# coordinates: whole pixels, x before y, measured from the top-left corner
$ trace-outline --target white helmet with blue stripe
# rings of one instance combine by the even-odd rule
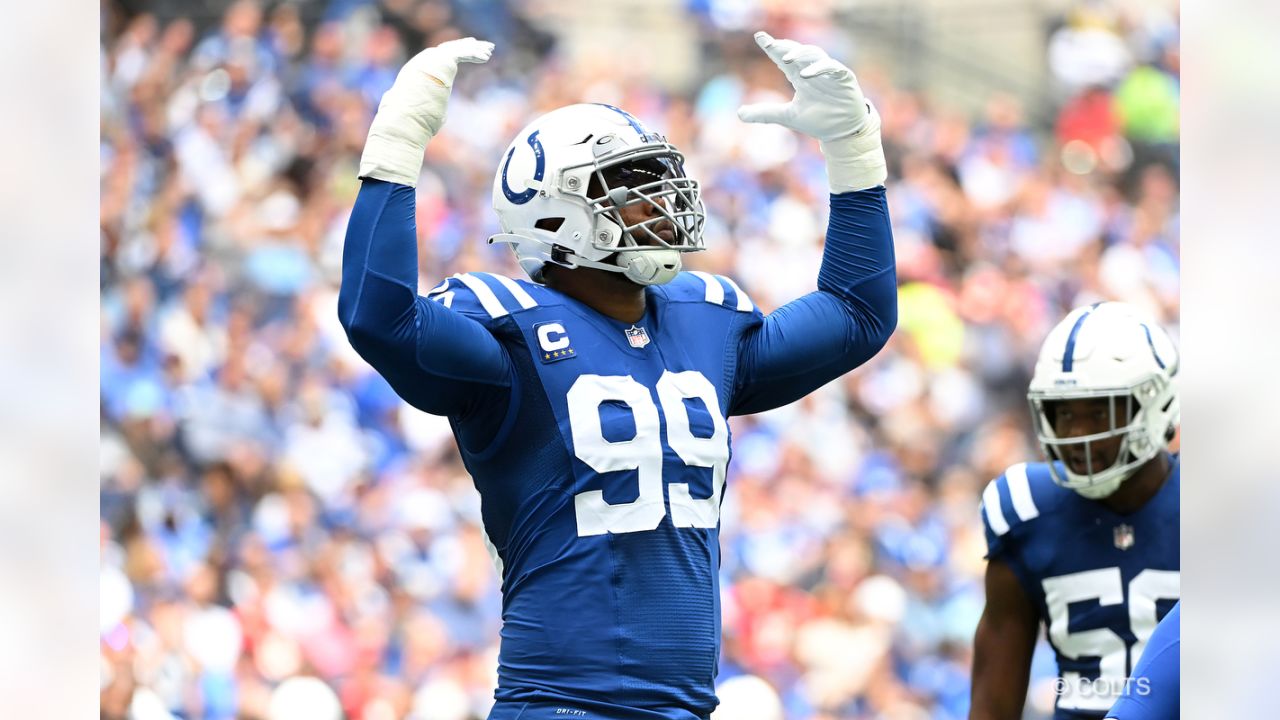
[[[1053,480],[1092,499],[1110,495],[1136,470],[1167,447],[1181,418],[1175,379],[1179,363],[1178,351],[1169,335],[1143,312],[1122,302],[1102,302],[1074,310],[1050,332],[1041,349],[1028,393],[1037,436],[1050,462]],[[1107,399],[1110,412],[1109,429],[1082,436],[1061,437],[1055,432],[1054,415],[1061,400]],[[1106,443],[1119,437],[1119,453],[1108,467],[1094,467],[1093,460],[1098,443]],[[1073,456],[1078,459],[1075,470],[1067,460]]]
[[[640,285],[667,283],[681,270],[681,253],[703,249],[704,210],[697,182],[685,177],[682,154],[662,137],[649,131],[633,116],[611,105],[578,103],[548,113],[521,130],[505,152],[494,179],[493,204],[504,232],[488,241],[510,243],[522,267],[535,282],[543,282],[542,272],[547,262],[567,267],[591,267],[621,273]],[[618,209],[631,205],[645,207],[644,220],[627,224]]]

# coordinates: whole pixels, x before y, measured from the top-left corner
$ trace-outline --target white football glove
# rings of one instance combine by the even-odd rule
[[[426,144],[437,133],[444,122],[450,92],[460,62],[485,63],[490,57],[494,48],[492,43],[469,37],[448,41],[422,51],[409,60],[400,71],[392,87],[383,96],[370,128],[359,166],[359,175],[416,187],[421,171]]]
[[[882,185],[887,177],[887,169],[880,138],[880,117],[864,96],[852,71],[820,48],[788,40],[778,40],[763,31],[755,34],[756,42],[784,73],[795,90],[794,98],[789,103],[766,103],[747,105],[739,108],[738,117],[745,122],[778,124],[818,139],[827,161],[829,185],[833,193],[843,193]]]

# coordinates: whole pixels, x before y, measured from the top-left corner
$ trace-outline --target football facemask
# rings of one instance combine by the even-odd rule
[[[634,152],[625,152],[613,158],[609,164],[593,167],[588,199],[597,222],[610,222],[623,229],[616,244],[610,244],[613,235],[601,236],[593,245],[600,251],[631,249],[648,251],[666,249],[681,251],[702,249],[702,229],[704,221],[697,183],[684,176],[681,156],[677,153],[665,153],[644,149]],[[629,223],[624,215],[637,219]]]

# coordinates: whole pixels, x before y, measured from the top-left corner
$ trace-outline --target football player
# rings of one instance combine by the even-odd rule
[[[1044,623],[1059,666],[1055,718],[1102,718],[1127,685],[1134,666],[1160,619],[1179,598],[1179,458],[1166,450],[1180,420],[1176,381],[1179,359],[1171,337],[1132,306],[1107,301],[1074,310],[1050,332],[1040,352],[1028,394],[1036,432],[1049,463],[1016,464],[986,487],[980,504],[988,545],[985,608],[975,635],[971,719],[1012,720],[1022,717],[1032,656],[1040,622]]]
[[[492,199],[504,232],[489,241],[510,244],[529,281],[480,272],[456,275],[419,297],[414,195],[426,143],[439,130],[459,62],[487,61],[493,45],[472,39],[450,41],[411,58],[380,103],[358,171],[363,181],[346,234],[339,313],[352,345],[417,409],[447,417],[482,500],[483,525],[501,578],[503,623],[493,719],[695,720],[713,712],[720,637],[718,527],[731,440],[726,417],[768,410],[794,401],[865,362],[883,346],[896,325],[896,280],[878,118],[850,70],[818,48],[758,33],[755,39],[795,88],[791,102],[741,107],[743,121],[777,123],[819,139],[832,192],[826,245],[815,291],[765,316],[731,278],[681,270],[683,253],[702,250],[704,217],[699,184],[685,175],[682,153],[632,115],[602,103],[574,105],[548,113],[521,130],[498,161]]]
[[[1105,717],[1116,720],[1163,720],[1180,717],[1180,601],[1159,623],[1137,665],[1123,695]]]

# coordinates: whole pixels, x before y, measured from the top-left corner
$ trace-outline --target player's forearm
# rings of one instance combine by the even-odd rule
[[[866,362],[884,346],[897,324],[896,279],[892,239],[883,187],[832,196],[832,210],[826,247],[818,279],[818,291],[792,301],[767,316],[761,328],[747,339],[741,353],[740,386],[729,413],[737,415],[759,412],[790,403]]]
[[[1022,716],[1022,702],[1015,708],[1011,703],[986,695],[980,695],[975,686],[969,717],[969,720],[1019,720]]]
[[[897,320],[897,284],[893,240],[884,186],[832,195],[830,217],[825,248],[817,282],[819,291],[834,295],[846,310],[849,327],[847,352],[863,355],[873,345],[869,357],[885,344],[895,328]]]
[[[450,92],[459,62],[484,62],[493,45],[469,38],[445,43],[418,53],[400,70],[391,88],[384,94],[370,128],[360,163],[359,176],[364,180],[349,222],[343,258],[343,277],[339,306],[340,317],[353,343],[381,340],[387,332],[403,335],[413,330],[417,282],[417,254],[414,187],[420,174],[425,147],[444,122]]]
[[[852,70],[819,47],[785,39],[776,39],[763,30],[754,34],[757,44],[784,74],[796,92],[791,102],[746,104],[738,109],[739,118],[747,122],[776,123],[819,140],[827,166],[828,183],[831,190],[831,213],[825,252],[818,279],[818,291],[832,295],[846,309],[835,328],[823,330],[844,337],[841,361],[879,351],[896,327],[897,314],[893,246],[884,188],[888,172],[881,140],[879,114],[865,96]],[[776,371],[789,368],[773,367],[766,360],[761,369]],[[794,340],[800,329],[788,326]],[[846,371],[858,363],[847,363]]]
[[[1025,702],[1025,689],[1021,694],[1007,695],[1002,696],[999,690],[991,686],[996,683],[989,679],[975,679],[973,685],[969,720],[1020,720]]]
[[[369,178],[365,180],[359,192],[348,224],[343,253],[342,279],[339,297],[339,318],[358,351],[368,341],[386,340],[412,330],[415,323],[415,307],[417,279],[417,245],[414,218],[414,189],[406,186]]]
[[[1007,607],[993,606],[1001,601],[1002,595],[990,592],[992,580],[988,579],[988,604],[975,631],[970,720],[1019,720],[1022,715],[1030,674],[1030,667],[1035,639],[1035,626]]]
[[[417,295],[417,255],[413,188],[372,179],[365,179],[349,221],[343,256],[343,274],[339,297],[339,318],[355,350],[387,379],[403,399],[427,413],[454,416],[464,415],[481,394],[504,391],[510,384],[511,369],[508,358],[495,338],[480,323]]]
[[[990,656],[999,651],[990,648],[984,649],[975,648],[974,672],[969,720],[1019,720],[1022,716],[1028,677],[1027,673],[1019,673],[1014,667],[1012,676],[1003,675],[990,660]]]

